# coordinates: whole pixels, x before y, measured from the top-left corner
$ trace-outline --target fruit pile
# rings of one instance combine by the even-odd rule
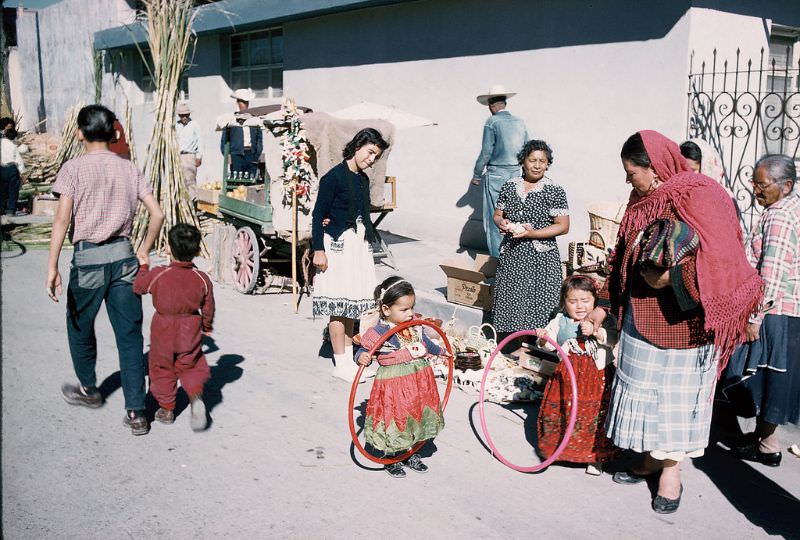
[[[227,192],[227,196],[233,198],[244,201],[247,195],[247,190],[246,186],[241,185]]]
[[[206,182],[208,183],[204,183],[199,186],[203,189],[210,190],[219,190],[223,187],[221,182]]]

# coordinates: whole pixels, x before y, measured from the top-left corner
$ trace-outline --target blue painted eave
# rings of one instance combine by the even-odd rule
[[[193,28],[198,35],[214,33],[231,33],[273,24],[370,7],[394,4],[418,0],[223,0],[219,2],[199,7]],[[136,43],[143,43],[147,41],[146,22],[136,23],[99,31],[94,34],[94,48],[98,50],[133,46]]]

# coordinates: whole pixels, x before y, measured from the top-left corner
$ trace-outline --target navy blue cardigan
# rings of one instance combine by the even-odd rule
[[[352,173],[344,161],[324,175],[320,181],[315,205],[312,214],[312,244],[313,250],[324,250],[323,238],[325,233],[329,234],[333,240],[337,240],[345,230],[356,226],[349,214],[350,204],[349,197],[353,197],[356,214],[361,216],[366,230],[367,241],[374,241],[373,229],[369,214],[370,203],[369,196],[369,178],[363,173]],[[330,223],[323,228],[322,220],[329,217]]]

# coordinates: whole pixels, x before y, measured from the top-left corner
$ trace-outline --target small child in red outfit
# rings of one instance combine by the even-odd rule
[[[168,240],[172,261],[170,265],[149,269],[149,261],[145,256],[140,259],[141,266],[133,287],[137,294],[151,293],[156,311],[151,322],[149,365],[150,391],[160,406],[154,419],[165,424],[173,424],[178,379],[190,399],[192,429],[199,432],[207,427],[206,409],[202,399],[203,388],[211,373],[201,348],[202,335],[211,333],[215,307],[212,284],[207,274],[195,268],[192,261],[200,252],[201,235],[197,228],[191,225],[179,223],[168,232]]]

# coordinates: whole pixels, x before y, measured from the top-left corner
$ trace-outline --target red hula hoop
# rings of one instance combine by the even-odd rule
[[[566,353],[555,341],[546,336],[542,339],[554,346],[558,354],[564,363],[570,378],[570,384],[572,395],[570,416],[563,439],[552,455],[541,464],[529,467],[517,465],[508,460],[498,451],[493,442],[487,427],[484,408],[485,385],[492,363],[501,349],[510,341],[521,336],[536,336],[536,331],[524,330],[513,333],[501,341],[492,353],[487,362],[481,383],[479,397],[479,409],[481,425],[485,439],[492,452],[492,455],[505,465],[517,471],[529,473],[536,472],[544,469],[557,460],[566,447],[573,432],[576,421],[578,406],[578,393],[574,369]]]
[[[441,402],[441,409],[443,414],[448,402],[452,387],[454,367],[454,358],[451,345],[444,332],[437,326],[430,321],[417,319],[397,325],[381,337],[378,341],[370,350],[368,354],[371,358],[389,338],[399,331],[412,326],[427,326],[435,329],[442,339],[449,355],[448,362],[448,374],[446,390]],[[363,456],[374,462],[386,465],[395,463],[406,459],[415,453],[424,445],[426,441],[422,441],[402,455],[389,458],[381,458],[368,453],[358,439],[354,422],[353,413],[356,391],[361,379],[365,366],[360,366],[351,387],[348,404],[348,424],[353,444]]]

